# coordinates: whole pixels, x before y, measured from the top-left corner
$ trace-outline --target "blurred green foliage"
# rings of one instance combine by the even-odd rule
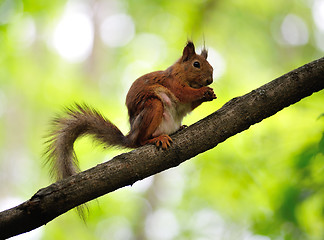
[[[184,124],[189,125],[215,111],[232,98],[246,93],[295,68],[323,56],[324,48],[324,0],[252,1],[193,0],[182,1],[116,0],[50,1],[40,0],[0,0],[0,173],[0,207],[4,209],[27,199],[40,188],[52,183],[42,156],[44,137],[48,132],[50,120],[66,106],[70,106],[75,102],[84,102],[98,109],[126,133],[128,129],[127,112],[124,102],[128,88],[135,79],[145,73],[166,68],[179,58],[187,39],[192,39],[198,47],[205,43],[209,49],[209,58],[215,70],[215,81],[212,86],[219,98],[215,101],[203,104],[185,119]],[[324,123],[323,92],[319,92],[280,112],[221,144],[214,149],[202,154],[178,167],[102,197],[90,204],[88,221],[85,225],[73,210],[63,215],[38,230],[26,235],[25,239],[228,239],[251,239],[255,240],[282,239],[324,239]],[[75,143],[82,170],[110,159],[121,151],[95,149],[90,139],[85,138]]]

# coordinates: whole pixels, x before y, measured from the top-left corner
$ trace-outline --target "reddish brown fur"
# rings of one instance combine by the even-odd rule
[[[164,92],[175,97],[173,100],[175,105],[191,103],[191,111],[205,101],[210,101],[216,98],[212,89],[206,86],[212,82],[212,75],[213,69],[206,60],[207,56],[207,52],[204,48],[201,55],[196,55],[193,42],[188,42],[183,52],[183,56],[173,65],[164,71],[152,72],[141,77],[136,80],[131,87],[127,95],[126,102],[129,114],[131,126],[131,130],[129,134],[135,146],[150,143],[156,143],[157,146],[161,141],[162,148],[166,148],[170,145],[171,139],[167,138],[153,137],[152,135],[155,129],[160,125],[162,118],[161,111],[164,107],[158,92]],[[145,110],[145,118],[143,121],[136,121],[136,124],[132,124],[138,115]],[[154,99],[155,104],[152,106],[144,103],[149,100]],[[196,68],[192,65],[194,61],[200,62],[200,68]],[[146,131],[134,132],[138,129],[146,129]],[[152,112],[146,109],[153,107]]]
[[[175,63],[164,71],[153,72],[145,75],[139,78],[134,82],[129,91],[126,98],[126,105],[128,109],[130,126],[131,126],[130,132],[125,136],[121,133],[117,127],[96,111],[86,106],[77,106],[76,109],[68,110],[67,117],[57,119],[55,123],[56,128],[49,142],[48,156],[59,179],[75,174],[77,169],[76,158],[73,149],[73,143],[80,136],[88,134],[93,136],[102,143],[109,146],[138,147],[147,144],[155,144],[158,148],[166,149],[171,146],[172,140],[169,135],[180,129],[181,129],[181,121],[184,116],[205,101],[210,101],[216,98],[212,88],[207,87],[212,81],[212,75],[213,69],[207,61],[207,50],[204,49],[200,55],[195,53],[194,44],[189,41],[183,51],[182,57]]]

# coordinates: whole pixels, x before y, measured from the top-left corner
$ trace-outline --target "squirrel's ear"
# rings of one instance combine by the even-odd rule
[[[189,41],[188,42],[186,46],[183,51],[183,55],[181,59],[182,61],[183,62],[188,61],[192,56],[196,54],[195,52],[195,48],[193,42]]]
[[[201,56],[205,58],[206,60],[208,56],[208,52],[207,49],[203,48],[205,49],[202,49],[201,54]]]

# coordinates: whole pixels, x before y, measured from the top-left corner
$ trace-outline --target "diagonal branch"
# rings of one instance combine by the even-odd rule
[[[0,213],[0,239],[5,238],[29,231],[45,224],[62,214],[79,205],[125,186],[130,185],[140,180],[169,168],[174,167],[198,154],[213,148],[230,137],[249,128],[253,124],[257,123],[290,105],[324,88],[324,57],[305,65],[278,78],[243,96],[235,98],[226,103],[222,108],[184,130],[177,133],[173,136],[174,142],[171,148],[165,151],[157,150],[155,146],[148,145],[115,157],[109,161],[90,169],[41,189],[29,200],[13,208]]]

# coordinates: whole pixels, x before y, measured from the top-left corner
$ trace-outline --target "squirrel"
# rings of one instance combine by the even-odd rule
[[[216,99],[216,96],[212,88],[208,87],[213,81],[213,69],[207,60],[208,52],[204,47],[200,54],[196,54],[194,45],[192,41],[188,41],[183,50],[182,56],[172,65],[164,71],[156,71],[139,77],[131,86],[126,97],[126,104],[128,111],[130,126],[130,132],[125,136],[116,126],[94,109],[84,105],[77,105],[73,108],[67,109],[66,116],[54,120],[54,130],[51,134],[48,143],[47,152],[48,160],[52,165],[52,169],[58,180],[71,176],[78,172],[77,159],[73,147],[75,140],[79,137],[85,135],[90,135],[103,144],[110,146],[116,146],[128,148],[136,148],[148,144],[154,144],[159,148],[166,149],[170,147],[172,143],[172,139],[169,135],[183,128],[181,124],[183,117],[204,102]]]

